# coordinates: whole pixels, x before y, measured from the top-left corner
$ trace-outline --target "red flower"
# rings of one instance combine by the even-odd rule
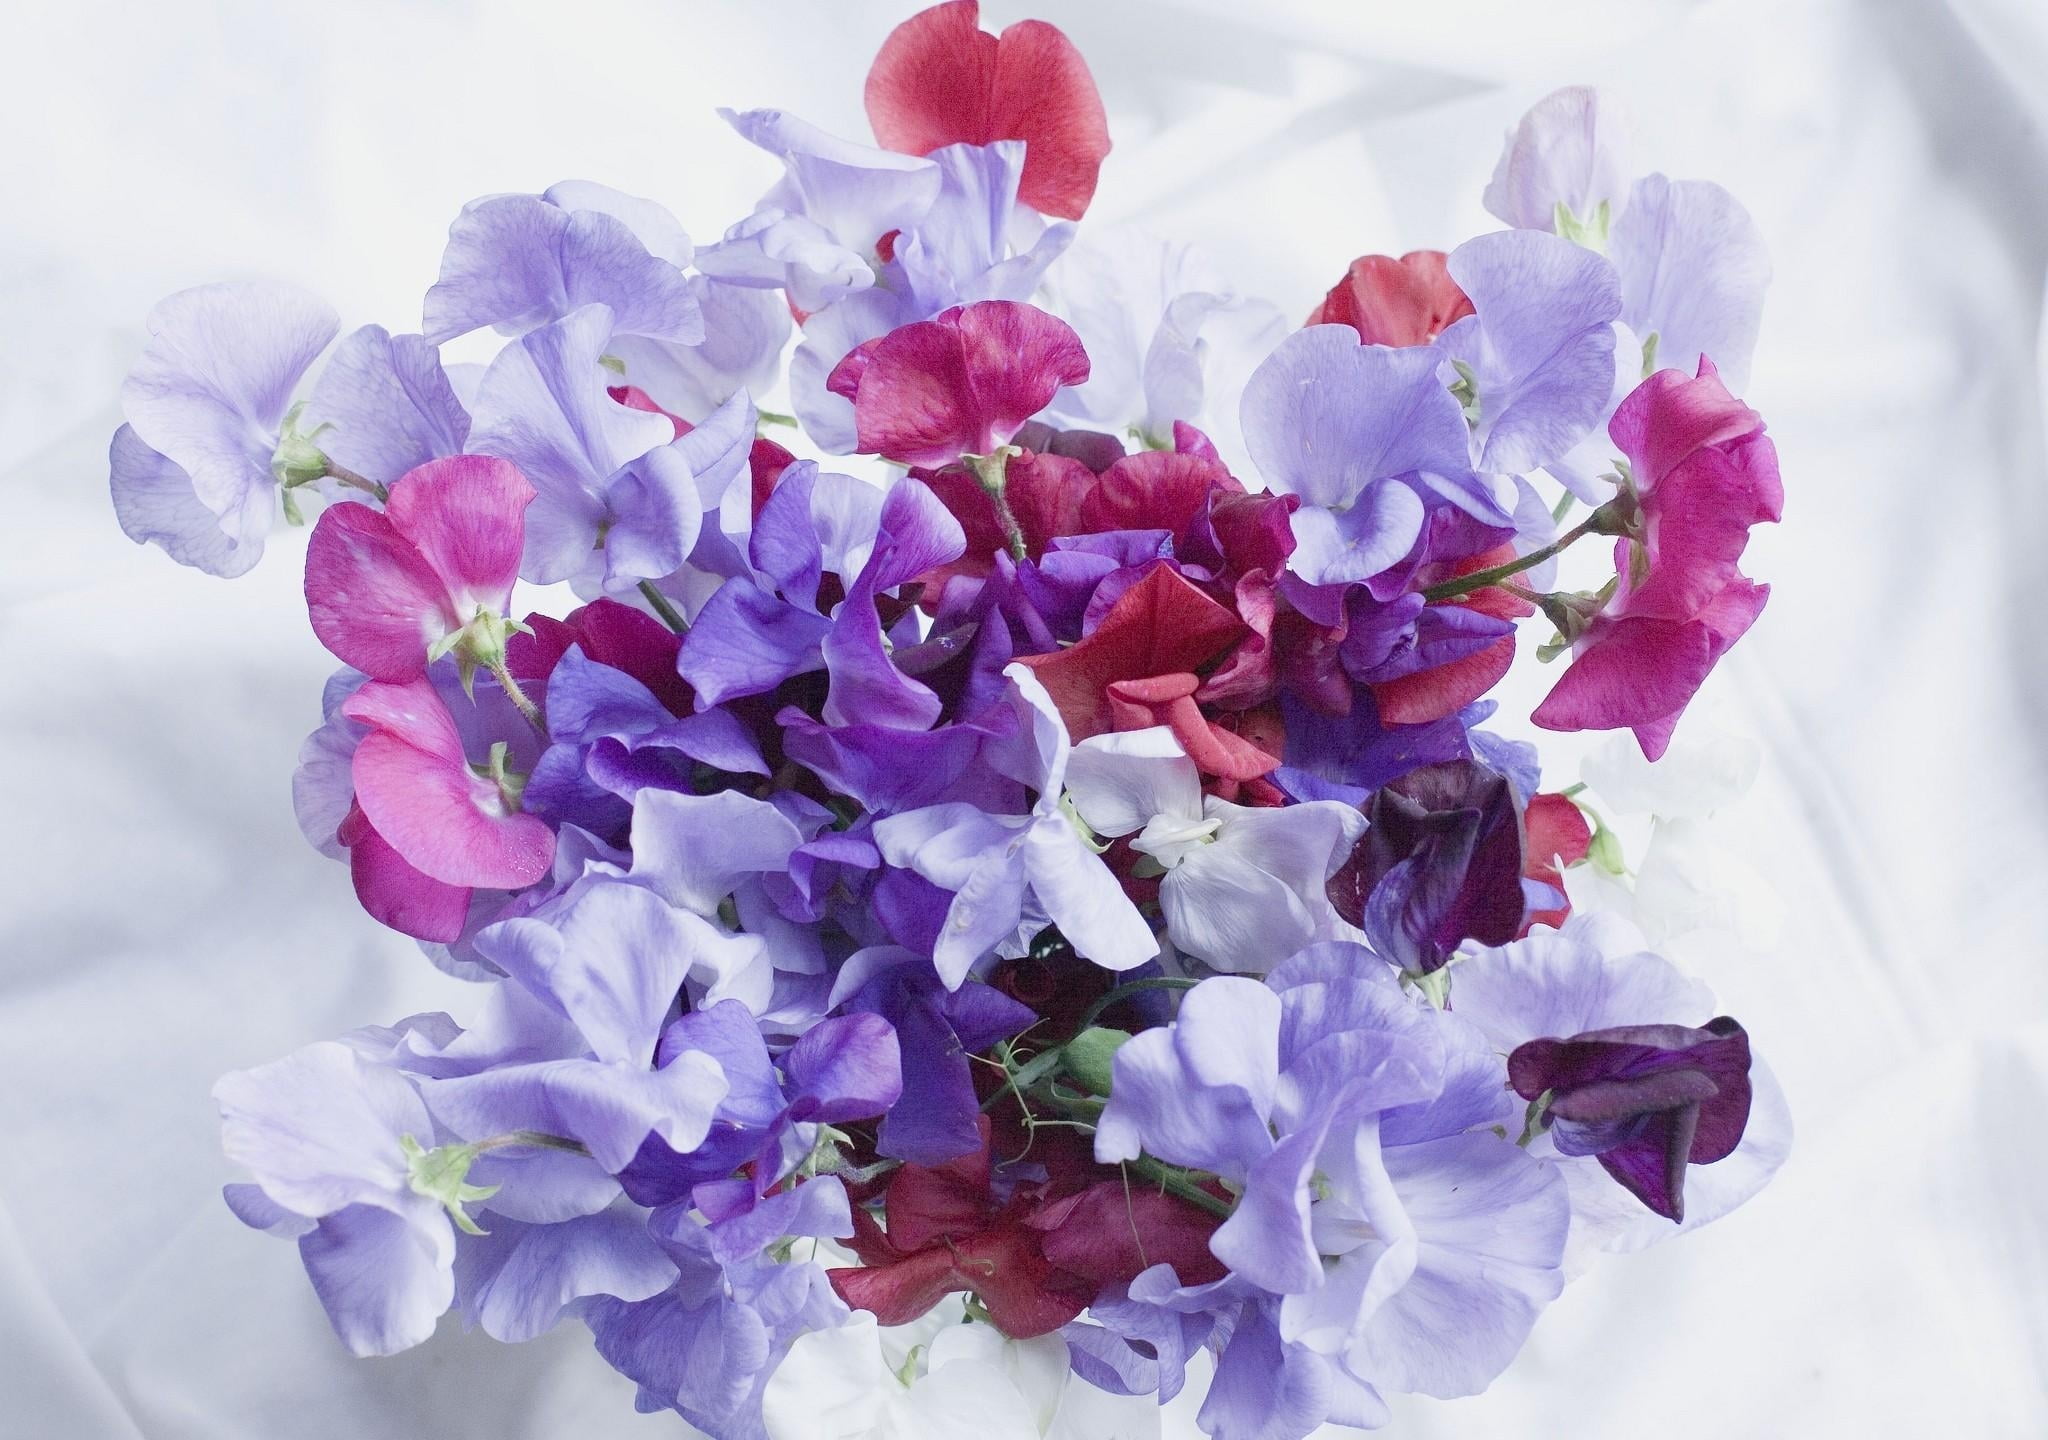
[[[977,0],[949,0],[915,15],[892,30],[877,55],[865,84],[865,104],[879,145],[916,156],[956,143],[983,145],[1002,140],[1023,140],[1028,147],[1018,195],[1027,204],[1047,215],[1079,220],[1093,196],[1101,163],[1111,147],[1103,105],[1083,57],[1059,29],[1043,21],[1025,19],[995,36],[980,30]]]
[[[1365,343],[1402,347],[1427,344],[1453,322],[1474,312],[1473,304],[1447,272],[1445,252],[1424,249],[1396,258],[1372,254],[1356,260],[1308,319],[1307,324],[1345,324],[1357,331]]]
[[[1593,833],[1584,812],[1562,793],[1546,793],[1533,796],[1524,812],[1524,877],[1562,890],[1561,868],[1581,862],[1589,852]],[[1569,902],[1560,909],[1529,912],[1522,933],[1538,923],[1560,929],[1570,913]]]
[[[519,683],[543,691],[556,663],[570,647],[580,645],[589,660],[622,671],[640,682],[678,717],[694,713],[694,694],[675,669],[682,638],[649,614],[614,600],[601,597],[559,620],[536,613],[525,617],[529,633],[514,635],[507,645],[507,666]]]
[[[965,455],[989,455],[1050,401],[1062,386],[1080,385],[1089,377],[1089,361],[1078,337],[1064,321],[1021,302],[985,301],[948,309],[930,321],[911,322],[859,347],[842,359],[827,378],[828,389],[854,403],[858,448],[908,465],[943,466]]]

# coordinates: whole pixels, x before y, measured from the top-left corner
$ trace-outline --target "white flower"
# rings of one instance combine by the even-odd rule
[[[1322,800],[1281,807],[1247,807],[1202,794],[1198,769],[1166,726],[1090,738],[1074,748],[1065,772],[1068,791],[1080,816],[1100,835],[1136,837],[1131,844],[1165,871],[1160,897],[1169,935],[1178,948],[1222,970],[1262,971],[1310,943],[1340,936],[1342,923],[1327,898],[1326,884],[1366,828],[1356,808]]]

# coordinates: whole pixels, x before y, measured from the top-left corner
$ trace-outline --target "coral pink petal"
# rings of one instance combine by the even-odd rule
[[[441,576],[384,514],[352,501],[331,506],[320,518],[309,541],[304,587],[312,628],[324,646],[344,662],[379,680],[407,681],[425,673],[428,646],[460,625],[451,614]]]
[[[514,465],[500,459],[475,454],[434,460],[407,473],[393,485],[385,511],[394,529],[416,548],[441,579],[459,623],[467,623],[478,605],[500,615],[508,608],[523,548],[524,512],[536,495],[532,486]]]
[[[1509,634],[1484,649],[1456,661],[1370,686],[1383,723],[1400,725],[1428,723],[1451,715],[1489,691],[1510,668],[1514,654],[1514,636]]]
[[[1111,143],[1099,93],[1081,53],[1059,29],[1042,21],[1026,20],[1008,27],[999,39],[980,30],[977,0],[951,0],[916,14],[896,28],[885,41],[867,78],[864,101],[878,142],[886,148],[920,156],[948,144],[1022,140],[1028,148],[1018,193],[1023,202],[1047,215],[1079,220],[1090,202]]]
[[[429,877],[406,862],[371,826],[358,806],[343,823],[337,838],[348,847],[354,889],[366,912],[382,924],[420,940],[447,943],[460,937],[466,920],[471,894],[470,887],[450,885]]]

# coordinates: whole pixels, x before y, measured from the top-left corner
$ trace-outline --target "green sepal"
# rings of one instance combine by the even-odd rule
[[[1612,216],[1609,201],[1602,200],[1590,217],[1583,221],[1561,201],[1555,204],[1553,213],[1554,229],[1560,237],[1580,246],[1602,252],[1609,237]]]
[[[475,1145],[461,1144],[425,1149],[412,1135],[400,1136],[400,1148],[407,1161],[409,1187],[412,1192],[442,1205],[457,1228],[466,1234],[480,1236],[487,1233],[464,1210],[465,1205],[488,1199],[502,1187],[496,1186],[476,1186],[466,1183],[466,1176],[480,1151]]]
[[[318,481],[327,474],[328,458],[312,441],[329,426],[322,424],[310,432],[300,432],[299,420],[306,404],[302,400],[290,408],[281,425],[279,440],[270,461],[271,474],[286,489]]]

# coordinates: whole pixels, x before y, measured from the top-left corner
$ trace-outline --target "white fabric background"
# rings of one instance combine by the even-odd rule
[[[1749,397],[1769,419],[1783,458],[1788,519],[1750,551],[1774,599],[1702,703],[1766,746],[1758,789],[1722,822],[1782,893],[1789,916],[1776,945],[1708,976],[1783,1077],[1801,1127],[1792,1163],[1760,1201],[1687,1241],[1604,1267],[1566,1292],[1512,1370],[1482,1399],[1402,1405],[1394,1433],[1415,1436],[2038,1436],[2048,1430],[2048,957],[2040,913],[2048,892],[2048,694],[2036,560],[2048,547],[2040,345],[2048,230],[2048,18],[2038,0],[1770,0],[1381,5],[1355,0],[990,0],[989,22],[1043,14],[1081,42],[1106,93],[1116,144],[1090,224],[1137,218],[1207,244],[1243,287],[1302,314],[1354,253],[1447,245],[1490,226],[1477,202],[1503,131],[1534,98],[1565,82],[1611,86],[1637,111],[1641,167],[1722,180],[1753,209],[1778,265]],[[346,322],[414,326],[447,221],[466,198],[580,175],[665,200],[704,239],[744,212],[773,166],[723,129],[712,106],[780,105],[854,136],[866,59],[911,4],[641,0],[586,4],[12,1],[0,21],[0,769],[9,802],[0,879],[0,1436],[12,1440],[522,1440],[682,1435],[674,1417],[640,1418],[576,1325],[515,1351],[458,1331],[392,1361],[353,1362],[333,1342],[290,1248],[242,1230],[221,1206],[211,1080],[349,1026],[467,999],[355,907],[344,872],[299,841],[286,784],[327,668],[296,595],[303,536],[282,535],[256,574],[222,584],[127,543],[106,505],[104,449],[149,303],[207,278],[281,275],[328,294]]]

